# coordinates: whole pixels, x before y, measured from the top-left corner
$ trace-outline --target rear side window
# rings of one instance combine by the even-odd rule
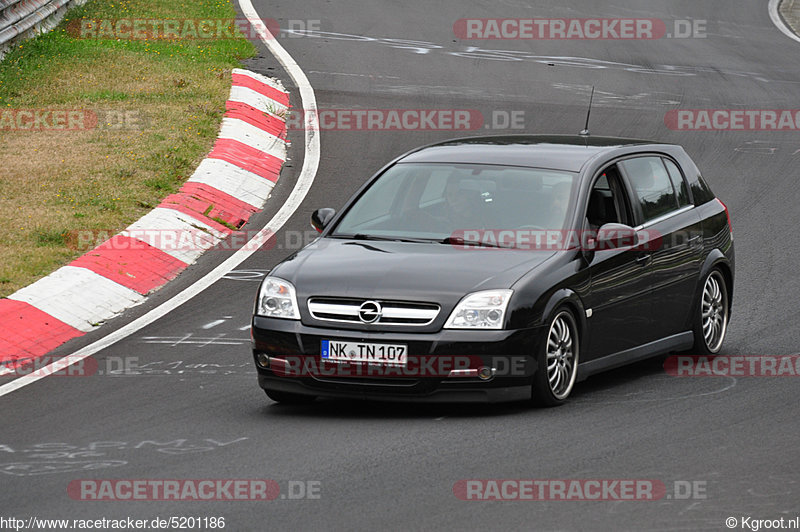
[[[716,198],[703,178],[698,173],[692,182],[690,179],[690,187],[695,205],[701,205]]]
[[[634,201],[638,201],[643,217],[643,224],[677,209],[678,205],[676,196],[672,181],[660,157],[650,156],[652,157],[642,157],[626,160],[618,163],[624,170],[634,194]]]
[[[665,165],[667,169],[675,190],[677,193],[678,203],[680,207],[686,206],[690,203],[689,201],[686,184],[681,172],[677,165],[672,161],[668,159],[663,159]]]

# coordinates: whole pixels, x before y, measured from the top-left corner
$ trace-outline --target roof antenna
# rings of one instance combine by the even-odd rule
[[[593,84],[590,98],[589,107],[587,113],[586,121],[584,129],[578,134],[581,136],[588,136],[590,135],[588,127],[589,121],[592,105],[594,90],[595,88]]]

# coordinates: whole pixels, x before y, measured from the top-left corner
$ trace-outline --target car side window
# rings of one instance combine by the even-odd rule
[[[642,223],[645,223],[668,213],[678,208],[678,202],[671,179],[660,157],[652,156],[646,156],[626,160],[619,163],[626,175],[635,197],[640,206],[643,217]]]
[[[663,159],[665,165],[677,194],[679,207],[689,205],[689,200],[686,183],[680,170],[676,164],[671,159]]]
[[[620,223],[632,225],[632,219],[628,202],[620,180],[619,173],[614,165],[603,170],[595,182],[590,192],[586,218],[590,227],[595,230],[607,223]]]

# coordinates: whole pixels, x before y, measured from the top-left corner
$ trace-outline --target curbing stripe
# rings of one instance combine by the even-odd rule
[[[240,119],[245,121],[256,127],[280,138],[285,140],[286,132],[286,124],[284,119],[262,111],[246,103],[233,101],[226,102],[226,111],[225,116]]]
[[[209,158],[202,162],[187,183],[194,182],[206,184],[245,202],[257,209],[261,208],[267,200],[277,178],[277,173],[270,170],[271,180],[260,174],[249,171],[223,159]],[[236,156],[233,152],[229,152],[236,163],[242,165],[241,158]],[[276,160],[279,166],[281,161]]]
[[[143,295],[147,294],[176,277],[188,264],[140,240],[119,234],[113,237],[74,261],[69,265],[85,268],[114,281]]]
[[[289,107],[276,102],[253,90],[247,87],[239,86],[232,86],[229,101],[244,103],[251,106],[263,112],[279,118],[285,116],[288,111]]]
[[[127,308],[143,301],[144,296],[164,285],[232,232],[231,227],[240,227],[263,206],[269,196],[286,157],[285,124],[283,119],[289,107],[288,93],[278,81],[239,68],[232,72],[232,84],[224,118],[214,148],[178,192],[165,198],[160,205],[121,232],[69,264],[0,301],[0,362],[26,357],[42,356],[64,342],[90,331]]]
[[[83,332],[89,332],[99,324],[114,317],[125,309],[143,301],[142,295],[88,269],[68,265],[60,268],[51,274],[22,289],[11,295],[9,299],[25,302],[66,324]]]
[[[205,250],[214,247],[221,239],[225,237],[228,230],[220,231],[191,216],[171,208],[157,207],[126,229],[121,234],[139,239],[187,264],[193,264]]]
[[[230,194],[224,192],[210,185],[192,181],[188,181],[183,186],[179,194],[173,195],[177,198],[182,198],[182,203],[212,220],[222,222],[237,229],[244,225],[258,209]]]
[[[193,284],[141,316],[86,346],[44,367],[32,374],[24,375],[0,386],[0,397],[21,389],[94,355],[167,315],[218,281],[234,268],[256,252],[265,239],[279,231],[298,210],[314,181],[320,160],[320,136],[314,133],[317,129],[317,109],[314,91],[305,74],[295,61],[260,23],[261,19],[249,0],[238,0],[240,8],[251,24],[259,29],[259,38],[285,69],[298,87],[304,115],[305,133],[305,154],[300,172],[289,196],[274,215],[244,247],[240,248]]]
[[[284,140],[274,135],[266,133],[257,127],[240,119],[225,117],[222,121],[222,127],[219,135],[219,139],[228,139],[235,140],[283,161],[286,157],[286,144]]]
[[[223,224],[206,216],[196,210],[197,206],[197,202],[189,203],[188,197],[182,196],[178,196],[184,199],[179,202],[171,200],[167,203],[166,198],[157,208],[170,209],[184,215],[183,220],[194,228],[208,231],[219,240],[223,239],[233,230]]]
[[[13,334],[3,334],[0,338],[0,361],[12,360],[31,357],[40,357],[61,344],[73,338],[83,335],[81,331],[62,322],[26,302],[3,298],[0,302],[0,321],[8,332],[13,330]]]
[[[248,88],[274,101],[283,106],[288,106],[289,102],[288,93],[283,89],[282,85],[271,80],[261,75],[242,69],[234,69],[232,72],[232,82],[234,86],[240,86]]]
[[[159,207],[174,209],[187,214],[207,224],[223,233],[239,228],[247,221],[254,210],[251,206],[210,186],[194,182],[186,182],[178,193],[170,195],[160,203]]]
[[[209,155],[209,159],[218,159],[228,162],[273,182],[277,180],[280,169],[283,163],[283,159],[271,156],[244,143],[231,139],[220,139],[216,144],[212,151]]]

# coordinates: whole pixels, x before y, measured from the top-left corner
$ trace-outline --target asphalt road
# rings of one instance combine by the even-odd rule
[[[0,516],[63,518],[225,516],[227,530],[292,529],[434,529],[641,530],[725,529],[726,517],[776,519],[800,516],[798,380],[791,378],[679,378],[667,376],[657,360],[596,376],[578,386],[566,407],[544,410],[522,406],[424,406],[326,401],[298,408],[271,403],[256,384],[246,330],[259,277],[290,252],[316,207],[338,206],[384,162],[417,145],[461,134],[450,131],[322,132],[322,160],[314,186],[271,250],[258,252],[225,278],[166,317],[96,355],[102,376],[47,378],[0,399]],[[668,130],[663,117],[671,109],[796,109],[800,78],[800,47],[772,26],[764,1],[616,0],[549,3],[518,0],[463,2],[312,0],[253,2],[263,18],[316,23],[322,34],[286,37],[280,41],[308,75],[322,109],[478,109],[486,117],[523,112],[525,133],[577,133],[582,127],[590,86],[597,87],[590,128],[594,134],[656,139],[683,144],[732,214],[738,258],[733,317],[723,352],[730,355],[774,355],[798,353],[800,283],[794,258],[800,245],[800,188],[797,183],[800,140],[795,132],[689,132]],[[675,19],[707,20],[707,37],[648,41],[462,41],[452,33],[458,18],[585,17],[664,18],[669,29]],[[270,502],[91,502],[71,499],[66,488],[73,479],[133,479],[264,478],[276,480],[286,495],[291,485],[319,486],[319,499],[279,498]],[[533,502],[476,502],[459,500],[452,491],[457,480],[476,478],[597,479],[657,479],[671,496],[657,501]],[[152,299],[104,328],[57,351],[63,355],[98,338],[188,286],[225,255],[214,251]],[[285,169],[269,208],[247,227],[263,226],[289,192],[302,162],[302,133],[293,131],[292,166]],[[288,76],[266,50],[247,67],[279,77],[291,88]],[[675,484],[705,488],[688,499],[675,497]],[[107,374],[125,364],[137,367],[133,374]]]

